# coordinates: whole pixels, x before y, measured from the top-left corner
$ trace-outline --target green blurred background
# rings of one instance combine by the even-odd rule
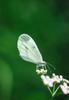
[[[64,75],[65,78],[69,79],[69,0],[0,0],[0,100],[52,100],[49,92],[42,82],[38,76],[35,71],[36,67],[35,65],[28,62],[23,61],[19,56],[19,54],[17,48],[17,40],[19,35],[23,33],[26,33],[30,35],[36,42],[43,56],[44,60],[54,65],[56,69],[56,73]],[[61,95],[55,97],[54,100],[69,100],[69,96],[67,95]]]

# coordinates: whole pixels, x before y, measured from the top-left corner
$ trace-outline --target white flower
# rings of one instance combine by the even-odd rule
[[[58,76],[60,75],[55,75],[55,72],[54,74],[53,72],[52,77],[47,76],[49,75],[44,76],[46,75],[41,75],[41,78],[45,86],[46,85],[50,87],[54,87],[53,86],[55,82],[57,83],[60,83],[63,79],[62,75]]]
[[[47,72],[47,70],[41,69],[36,69],[37,74],[46,74]]]
[[[65,81],[62,86],[61,84],[60,87],[63,93],[65,94],[69,94],[69,87]]]
[[[53,72],[52,76],[54,76],[52,78],[54,82],[59,83],[63,80],[63,76],[62,75],[58,76],[60,75],[55,75]]]
[[[49,87],[53,87],[55,82],[56,82],[56,84],[60,85],[57,87],[60,87],[63,93],[65,94],[69,94],[69,85],[68,87],[69,82],[66,78],[65,80],[62,75],[55,75],[55,72],[54,74],[53,72],[52,77],[51,77],[47,75],[43,75],[42,73],[41,78],[44,84],[45,85]],[[61,84],[59,84],[59,83],[60,83]],[[54,93],[55,93],[55,92],[54,91]]]
[[[63,79],[64,82],[69,83],[69,80],[65,79]]]
[[[41,78],[42,80],[45,79],[45,75],[41,75]]]
[[[41,78],[45,86],[46,85],[50,87],[53,87],[53,79],[52,79],[48,76],[41,75]]]

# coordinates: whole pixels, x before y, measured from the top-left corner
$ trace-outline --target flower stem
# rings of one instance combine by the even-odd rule
[[[48,85],[48,89],[50,92],[52,96],[52,92],[50,88],[49,87]]]
[[[53,98],[54,96],[58,90],[59,89],[59,85],[52,95]]]

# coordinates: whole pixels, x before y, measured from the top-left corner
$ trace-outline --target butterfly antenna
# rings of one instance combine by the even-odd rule
[[[56,69],[51,63],[47,62],[47,65],[50,65],[48,67],[50,66],[53,70],[57,70]],[[49,69],[50,69],[51,68],[49,68]]]
[[[48,64],[46,66],[50,72],[51,74],[51,70]]]

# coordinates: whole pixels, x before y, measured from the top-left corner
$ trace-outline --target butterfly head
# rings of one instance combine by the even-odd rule
[[[47,64],[44,60],[43,63],[38,63],[36,67],[36,70],[37,74],[47,74],[47,70],[46,66]]]

